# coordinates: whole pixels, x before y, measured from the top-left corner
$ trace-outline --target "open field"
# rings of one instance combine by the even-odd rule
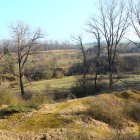
[[[61,79],[44,80],[40,81],[33,82],[32,81],[31,86],[30,86],[25,89],[28,89],[39,90],[39,91],[43,90],[48,87],[50,91],[52,89],[60,91],[62,90],[63,91],[69,91],[71,87],[75,85],[76,81],[82,76],[68,76],[66,77],[65,77]],[[116,88],[118,87],[118,89],[114,89],[116,90],[120,90],[131,89],[131,88],[136,89],[140,89],[139,85],[140,81],[140,75],[134,75],[124,74],[123,76],[122,74],[122,79],[121,79],[115,84]],[[108,83],[107,75],[101,75],[102,81],[100,82],[107,83]],[[88,77],[92,79],[92,76],[89,75]]]
[[[41,92],[46,91],[46,93],[50,93],[51,94],[56,93],[54,94],[61,93],[67,93],[67,94],[71,92],[70,90],[76,83],[79,78],[81,78],[81,76],[67,76],[60,79],[43,80],[39,81],[32,82],[25,85],[25,89],[28,91],[34,91],[36,93],[43,93]],[[119,91],[129,89],[134,89],[139,90],[140,88],[140,75],[134,75],[125,74],[121,75],[122,78],[114,84],[114,91]],[[106,89],[107,88],[108,80],[107,75],[101,75],[99,79],[101,78],[101,85],[102,83],[106,85]],[[13,88],[16,92],[20,89],[19,88],[16,84]],[[93,76],[88,75],[88,77],[90,80],[91,81],[93,80]],[[10,85],[10,84],[11,83],[7,84]],[[101,91],[104,92],[104,91],[105,90]]]
[[[81,62],[82,58],[82,53],[81,55],[80,50],[48,50],[50,51],[45,51],[37,52],[37,54],[32,56],[30,56],[29,60],[29,64],[31,63],[35,64],[38,63],[42,62],[40,63],[49,64],[53,66],[51,67],[67,68],[72,66],[73,64]],[[127,56],[139,56],[140,54],[140,53],[122,53],[124,54],[120,54],[118,55],[124,57]],[[13,55],[14,58],[15,56],[15,54],[11,54]]]
[[[49,50],[51,51],[47,51],[39,52],[36,57],[36,61],[43,62],[47,64],[47,63],[53,65],[55,66],[53,67],[61,67],[59,68],[63,67],[61,68],[65,67],[69,67],[73,65],[75,63],[77,63],[81,61],[81,57],[79,55],[79,50]],[[35,57],[31,57],[31,60],[35,59],[33,58]]]

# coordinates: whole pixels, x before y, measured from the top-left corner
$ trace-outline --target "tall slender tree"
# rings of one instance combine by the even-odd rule
[[[111,87],[113,84],[114,83],[113,78],[113,70],[116,58],[117,50],[120,42],[123,38],[129,26],[129,21],[128,23],[129,17],[128,11],[125,5],[125,2],[113,0],[106,1],[104,0],[99,4],[98,12],[99,11],[97,16],[92,16],[89,24],[90,30],[94,32],[95,29],[99,31],[100,34],[105,41],[106,42],[107,54],[108,63],[109,69],[109,86]]]
[[[72,39],[77,43],[79,48],[80,48],[82,55],[82,62],[83,66],[82,75],[82,81],[83,95],[81,96],[87,96],[86,86],[88,85],[86,85],[87,81],[87,75],[88,71],[87,64],[87,51],[84,46],[82,36],[79,35],[78,37],[72,36]]]
[[[92,33],[94,38],[96,39],[97,43],[96,47],[95,45],[96,49],[94,52],[95,54],[95,61],[94,59],[95,63],[95,69],[94,67],[95,71],[94,86],[95,92],[97,89],[98,83],[97,83],[99,72],[100,74],[100,64],[101,66],[100,61],[100,57],[102,49],[101,40],[100,32],[99,32],[98,28],[94,28],[94,29],[95,30],[90,32]]]
[[[24,87],[24,83],[23,79],[24,75],[24,69],[30,55],[34,54],[37,50],[38,44],[39,46],[38,41],[40,39],[44,37],[42,36],[44,36],[39,28],[33,31],[31,29],[29,26],[30,25],[25,24],[21,21],[20,21],[15,25],[10,27],[12,40],[13,45],[16,49],[16,53],[18,66],[18,74],[15,75],[19,78],[19,82],[21,94],[24,99],[25,92]]]

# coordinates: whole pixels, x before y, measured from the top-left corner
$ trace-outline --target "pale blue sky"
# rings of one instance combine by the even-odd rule
[[[18,20],[22,20],[26,23],[31,25],[33,27],[39,27],[49,35],[46,39],[59,40],[70,40],[70,34],[78,34],[84,29],[86,25],[85,25],[92,13],[94,13],[94,9],[95,9],[94,5],[96,4],[98,0],[0,0],[0,39],[6,38],[9,36],[8,25]]]

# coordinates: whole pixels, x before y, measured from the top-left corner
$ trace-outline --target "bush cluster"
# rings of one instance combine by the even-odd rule
[[[19,99],[11,90],[7,89],[0,89],[0,105],[6,104],[7,105],[14,106],[18,104],[19,103]]]
[[[26,77],[34,81],[44,80],[42,79],[47,80],[54,78],[61,78],[65,75],[63,73],[58,71],[54,71],[49,68],[46,68],[42,66],[38,67],[40,66],[37,66],[30,69],[26,69],[25,74],[26,75],[28,75]]]
[[[78,79],[75,84],[75,85],[71,87],[71,92],[78,98],[79,98],[91,95],[95,95],[99,94],[101,90],[106,88],[107,87],[107,83],[101,82],[101,80],[99,84],[97,84],[96,89],[93,83],[95,82],[91,80],[88,80],[87,78],[85,86],[85,88],[82,81],[82,79]]]
[[[38,110],[41,105],[49,100],[46,95],[42,93],[43,94],[34,94],[31,92],[26,92],[26,94],[25,99],[23,99],[17,95],[14,94],[14,93],[7,89],[1,89],[0,92],[0,97],[1,95],[0,101],[0,105],[6,105],[6,107],[5,108],[1,108],[0,113],[0,117],[3,117],[14,113],[25,112],[29,112],[33,110]]]
[[[89,102],[88,105],[89,105],[88,110],[88,114],[92,116],[94,119],[108,123],[108,124],[114,128],[121,128],[119,129],[123,128],[124,122],[123,124],[124,120],[124,117],[122,111],[123,113],[123,109],[121,108],[110,105],[109,103],[104,100],[98,100],[94,102]]]
[[[129,105],[128,103],[125,110],[125,114],[131,118],[136,121],[140,121],[140,103],[132,101],[130,103],[129,101]]]

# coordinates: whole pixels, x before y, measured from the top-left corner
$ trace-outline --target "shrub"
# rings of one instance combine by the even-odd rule
[[[52,78],[52,72],[48,71],[49,72],[39,71],[35,71],[35,72],[31,74],[30,78],[33,80],[35,80],[35,81],[44,79],[48,80]]]
[[[129,104],[127,104],[125,111],[126,115],[127,115],[133,119],[137,121],[140,121],[140,103],[134,102],[129,102]]]
[[[7,55],[5,55],[1,61],[0,64],[0,72],[5,74],[8,73],[14,73],[14,66],[15,64],[11,55],[9,54]],[[12,78],[11,80],[13,80]]]
[[[117,93],[115,94],[116,96],[121,98],[128,99],[133,98],[132,95],[132,93],[128,91],[124,91],[120,93]]]
[[[53,75],[52,71],[51,71],[49,66],[45,64],[46,65],[40,64],[39,64],[35,66],[26,67],[25,69],[25,73],[26,77],[32,80],[36,80],[34,81],[45,79],[51,79]]]
[[[43,95],[35,95],[37,96],[33,96],[31,100],[28,101],[28,105],[37,109],[38,109],[41,104],[43,104],[45,99]]]
[[[44,79],[48,80],[52,78],[53,74],[51,71],[48,71],[48,73],[47,71],[45,75],[44,73]]]
[[[49,91],[51,87],[48,85],[46,85],[45,89],[40,93],[39,93],[36,91],[28,90],[30,89],[26,90],[25,94],[26,93],[24,97],[24,101],[23,99],[21,103],[34,108],[38,109],[41,104],[46,103],[52,103],[53,97],[54,96],[50,93],[49,92],[51,91]]]
[[[123,118],[121,109],[117,107],[113,106],[112,106],[105,101],[103,100],[98,100],[95,102],[89,102],[88,114],[92,116],[93,118],[98,120],[101,121],[108,123],[110,125],[115,128],[117,127],[118,129],[118,127],[121,128],[123,127]]]
[[[86,81],[86,83],[85,90],[83,84],[82,79],[79,79],[73,87],[72,86],[71,91],[74,95],[75,93],[75,96],[79,98],[84,97],[90,95],[94,95],[98,93],[95,89],[93,83],[90,81]]]
[[[99,77],[97,85],[94,89],[94,93],[93,91],[94,94],[99,93],[103,90],[108,89],[108,83],[102,80],[103,78],[104,77]]]
[[[12,90],[6,89],[1,89],[0,92],[0,105],[4,104],[9,105],[13,105],[14,106],[18,104],[19,100],[17,96],[12,92],[10,91]]]
[[[6,108],[5,108],[0,111],[0,116],[3,118],[10,115],[14,113],[26,112],[30,112],[34,110],[37,110],[40,106],[40,105],[44,103],[45,99],[45,96],[43,95],[35,95],[30,98],[27,99],[29,100],[23,100],[21,99],[19,103],[15,105],[11,104]]]
[[[24,100],[31,100],[32,96],[33,96],[33,92],[29,90],[28,89],[25,93],[24,98]],[[35,94],[35,93],[34,92],[34,94]]]
[[[63,76],[65,75],[61,72],[57,71],[53,73],[53,78],[57,78],[57,79],[65,77]]]

